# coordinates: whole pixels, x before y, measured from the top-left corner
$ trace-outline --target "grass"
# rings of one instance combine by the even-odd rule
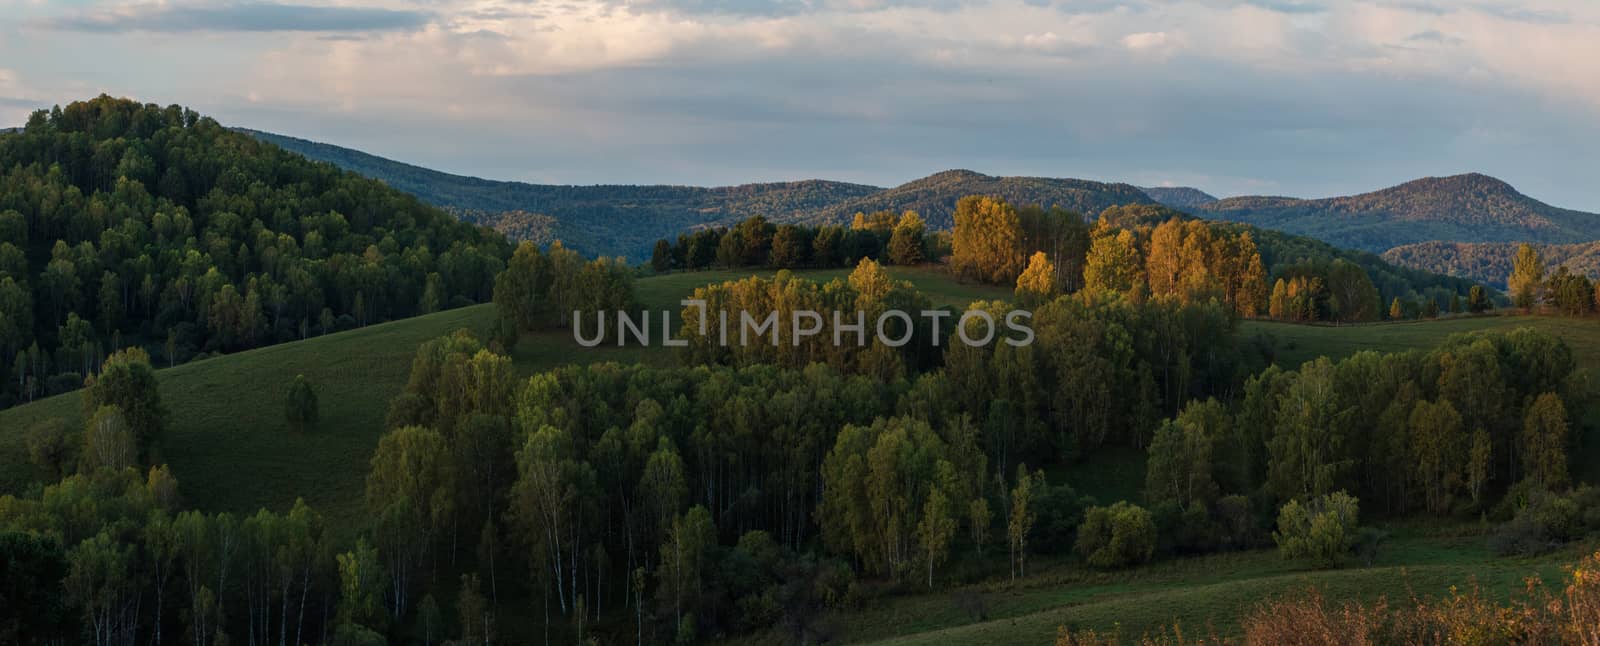
[[[1284,368],[1294,368],[1323,354],[1336,360],[1364,350],[1390,352],[1432,347],[1453,334],[1480,331],[1509,331],[1521,327],[1538,329],[1560,337],[1571,347],[1580,368],[1600,368],[1600,324],[1592,319],[1509,315],[1454,317],[1432,320],[1336,326],[1298,324],[1256,320],[1243,322],[1241,334],[1264,334],[1274,339],[1279,350],[1277,363]]]
[[[389,401],[403,390],[415,348],[424,341],[466,327],[485,337],[493,321],[493,305],[479,305],[213,358],[157,371],[164,402],[172,414],[155,458],[171,465],[189,504],[203,510],[251,513],[262,507],[284,511],[299,496],[330,517],[355,517],[360,514],[368,460],[381,434]],[[0,412],[0,493],[23,493],[42,476],[29,462],[23,435],[43,419],[63,418],[72,429],[82,425],[79,393],[69,393]],[[565,364],[609,361],[669,365],[676,362],[672,351],[661,346],[580,348],[565,329],[526,335],[511,353],[518,373],[524,377]],[[677,301],[699,286],[746,276],[748,272],[708,271],[672,274],[640,280],[637,290],[646,308],[678,310]],[[965,304],[974,300],[1005,297],[1010,292],[988,286],[962,284],[931,268],[889,268],[893,277],[914,280],[940,304]],[[296,374],[304,374],[318,389],[321,419],[313,429],[299,434],[288,429],[283,410],[283,393]],[[803,277],[826,281],[849,274],[843,269],[796,272]]]
[[[1240,617],[1267,597],[1297,593],[1314,586],[1333,600],[1388,598],[1396,602],[1416,597],[1448,595],[1452,586],[1465,588],[1475,582],[1501,600],[1522,589],[1525,577],[1535,575],[1558,586],[1565,566],[1585,552],[1575,546],[1536,558],[1499,558],[1489,553],[1481,536],[1452,536],[1403,526],[1372,564],[1347,564],[1343,569],[1318,571],[1280,558],[1272,549],[1171,559],[1129,570],[1102,573],[1064,562],[1044,566],[1041,571],[1021,580],[967,586],[964,591],[982,596],[987,619],[976,620],[954,604],[954,590],[887,597],[861,610],[831,617],[839,625],[847,626],[839,636],[844,642],[900,644],[995,643],[1039,643],[1051,640],[1059,626],[1108,632],[1118,630],[1131,639],[1176,625],[1190,634],[1238,635]]]

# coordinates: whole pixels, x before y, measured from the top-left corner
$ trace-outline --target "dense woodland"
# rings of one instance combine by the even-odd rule
[[[381,184],[313,162],[219,126],[215,121],[176,106],[162,107],[104,97],[34,114],[22,132],[0,136],[0,357],[8,376],[0,382],[0,406],[77,388],[108,354],[123,347],[144,347],[165,366],[204,353],[229,352],[487,300],[510,249],[501,236],[467,224]]]
[[[1397,247],[1383,253],[1384,259],[1397,265],[1466,278],[1499,288],[1505,288],[1521,243],[1463,243],[1435,241]],[[1600,241],[1570,244],[1532,244],[1545,263],[1546,272],[1551,273],[1564,266],[1571,273],[1593,280],[1600,277]]]
[[[659,244],[656,271],[710,267],[854,266],[850,276],[820,284],[787,271],[699,288],[708,310],[684,309],[673,323],[686,339],[677,368],[599,363],[519,375],[509,355],[523,333],[583,323],[583,318],[636,310],[634,269],[621,259],[588,259],[562,245],[516,247],[367,181],[299,161],[184,111],[103,99],[35,117],[24,134],[0,137],[0,155],[42,159],[75,151],[118,179],[59,163],[8,164],[17,183],[83,208],[43,208],[19,188],[4,198],[13,267],[48,285],[92,258],[103,274],[92,293],[109,293],[110,316],[76,316],[58,288],[12,287],[0,296],[28,304],[28,344],[59,347],[69,323],[118,350],[82,363],[81,428],[51,419],[25,431],[38,485],[0,500],[0,643],[197,643],[688,643],[748,635],[811,644],[839,636],[829,614],[864,607],[882,595],[1027,576],[1040,557],[1107,572],[1175,556],[1267,547],[1316,567],[1333,567],[1376,542],[1370,519],[1468,519],[1493,525],[1497,553],[1532,554],[1600,530],[1600,491],[1581,482],[1577,452],[1592,441],[1597,389],[1560,339],[1530,330],[1453,336],[1431,350],[1317,359],[1288,370],[1272,365],[1273,347],[1238,333],[1242,317],[1369,322],[1384,317],[1383,299],[1472,298],[1472,286],[1236,224],[1204,223],[1152,205],[1104,209],[1093,224],[1066,208],[1015,207],[993,196],[960,199],[947,244],[913,214],[865,213],[849,228],[775,225],[757,217]],[[326,519],[305,503],[239,516],[184,508],[181,481],[155,450],[174,414],[161,400],[155,369],[176,357],[142,349],[165,336],[198,351],[224,351],[330,328],[493,297],[498,321],[485,339],[463,330],[419,346],[367,466],[362,515]],[[973,280],[1015,287],[1015,300],[972,303],[996,322],[1026,306],[1033,343],[958,344],[955,311],[939,331],[922,321],[888,331],[911,341],[895,348],[869,332],[853,345],[784,337],[724,347],[697,333],[697,317],[749,312],[931,310],[929,298],[882,267],[947,256],[949,270]],[[1147,456],[1142,504],[1087,496],[1053,476],[1115,450]],[[320,433],[316,386],[297,378],[284,399],[285,432]],[[1537,304],[1550,284],[1531,255],[1512,287],[1514,300]],[[119,301],[105,285],[152,284],[146,300]],[[149,197],[134,176],[164,184],[162,195],[198,198]],[[34,354],[14,343],[28,383]],[[173,143],[208,136],[196,151]],[[6,273],[0,285],[33,285]],[[620,327],[604,340],[627,343]]]

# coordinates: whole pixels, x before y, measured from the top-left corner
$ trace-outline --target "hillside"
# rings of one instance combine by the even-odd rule
[[[129,346],[142,347],[162,363],[181,362],[202,353],[233,352],[343,329],[489,300],[496,275],[512,250],[503,236],[460,221],[406,193],[354,173],[311,162],[274,145],[237,133],[194,111],[104,96],[33,114],[23,131],[0,135],[0,365],[7,366],[8,378],[0,382],[0,407],[77,388],[110,352]]]
[[[1201,207],[1206,204],[1219,199],[1199,189],[1188,187],[1144,187],[1140,189],[1152,199],[1159,203],[1176,209],[1187,210]]]
[[[1485,175],[1475,174],[1424,178],[1378,191],[1351,196],[1309,200],[1285,197],[1253,196],[1227,198],[1197,206],[1193,212],[1204,217],[1245,222],[1272,229],[1315,237],[1338,246],[1381,252],[1397,246],[1433,240],[1461,242],[1512,242],[1573,243],[1600,239],[1600,215],[1554,207],[1524,195],[1505,182]]]
[[[1383,253],[1383,258],[1393,264],[1470,279],[1501,288],[1505,287],[1519,243],[1502,242],[1494,243],[1467,243],[1432,241],[1396,247]],[[1536,245],[1549,271],[1563,265],[1573,272],[1593,278],[1600,278],[1600,241],[1571,244],[1542,244]]]
[[[1083,180],[1034,177],[995,177],[967,170],[949,170],[892,188],[830,206],[798,214],[796,219],[813,223],[828,222],[847,222],[854,213],[862,212],[915,210],[934,229],[952,228],[956,202],[962,197],[970,195],[987,195],[1000,197],[1013,204],[1054,206],[1093,216],[1111,206],[1155,203],[1146,194],[1131,185],[1105,183]]]

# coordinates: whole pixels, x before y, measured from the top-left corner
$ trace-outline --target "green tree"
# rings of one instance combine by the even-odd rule
[[[693,624],[693,613],[699,606],[699,598],[703,588],[703,579],[710,565],[709,552],[716,544],[716,529],[709,512],[702,506],[696,505],[683,514],[674,518],[665,542],[660,546],[660,563],[657,570],[660,594],[670,599],[673,605],[676,630],[682,632],[686,621]]]
[[[1143,286],[1142,264],[1138,256],[1137,243],[1131,230],[1123,229],[1113,234],[1108,231],[1094,237],[1085,260],[1084,271],[1084,288],[1092,291],[1103,290],[1127,292]]]
[[[318,398],[314,388],[304,375],[297,375],[288,390],[285,400],[286,419],[291,429],[297,432],[302,432],[317,423],[319,416],[319,409]]]
[[[1490,309],[1492,305],[1488,297],[1486,289],[1481,285],[1473,285],[1469,291],[1467,307],[1467,311],[1474,313],[1480,313]]]
[[[923,221],[915,211],[906,211],[895,226],[889,243],[888,254],[891,263],[906,266],[919,264],[924,258],[923,243],[926,229]]]
[[[129,348],[112,354],[103,365],[99,375],[89,380],[82,396],[82,404],[85,418],[90,418],[103,406],[114,406],[119,408],[140,447],[159,436],[165,424],[167,412],[162,402],[157,382],[147,352],[138,348]]]
[[[1427,510],[1441,514],[1449,511],[1452,495],[1462,484],[1461,478],[1465,473],[1469,449],[1461,428],[1462,417],[1448,400],[1442,399],[1436,402],[1418,401],[1410,417],[1409,432],[1412,442],[1411,453],[1415,460],[1415,479],[1424,489]]]
[[[1153,556],[1156,543],[1156,527],[1152,516],[1148,511],[1125,501],[1120,501],[1109,507],[1091,507],[1086,510],[1074,549],[1094,568],[1116,568],[1148,562]]]
[[[1324,568],[1337,567],[1354,545],[1357,534],[1359,515],[1359,501],[1341,490],[1326,496],[1317,497],[1306,503],[1292,499],[1281,508],[1277,522],[1278,530],[1272,534],[1281,554],[1287,559],[1307,559]]]
[[[672,253],[671,244],[665,239],[660,239],[654,245],[651,262],[651,266],[653,271],[659,274],[667,273],[671,269]]]
[[[1538,396],[1529,406],[1524,416],[1520,447],[1524,479],[1547,491],[1557,491],[1568,483],[1567,447],[1569,430],[1568,417],[1561,398],[1553,393],[1545,393]]]
[[[121,410],[117,407],[107,405],[99,408],[90,420],[84,433],[84,457],[91,470],[102,469],[117,471],[137,465],[138,459],[138,448],[136,439]]]
[[[1037,519],[1037,512],[1034,508],[1034,500],[1036,493],[1044,484],[1042,471],[1030,474],[1024,465],[1018,465],[1016,482],[1007,499],[1009,507],[1007,530],[1012,566],[1011,575],[1013,579],[1026,575],[1025,565],[1028,546],[1028,537]]]
[[[449,451],[441,435],[430,429],[408,425],[391,431],[381,438],[371,459],[365,494],[367,509],[379,527],[375,533],[380,554],[386,562],[390,613],[397,617],[405,615],[414,576],[442,528],[447,526],[453,514],[453,473]]]
[[[957,523],[950,510],[950,501],[939,488],[935,487],[927,497],[917,529],[918,538],[927,569],[927,586],[932,589],[935,566],[947,559],[950,543],[956,531]]]

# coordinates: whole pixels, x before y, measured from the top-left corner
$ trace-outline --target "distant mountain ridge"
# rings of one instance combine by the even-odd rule
[[[757,184],[710,188],[666,185],[637,186],[627,185],[568,186],[489,180],[441,172],[329,144],[242,128],[238,130],[314,160],[327,162],[375,179],[456,213],[459,217],[492,226],[514,237],[541,241],[557,237],[567,245],[591,255],[628,255],[638,260],[652,242],[694,226],[756,215],[813,210],[882,190],[874,186],[819,180]]]
[[[1132,185],[1120,183],[1106,183],[1086,180],[1012,176],[1008,177],[989,176],[969,170],[959,169],[945,171],[892,188],[817,209],[799,212],[791,219],[813,223],[846,222],[854,213],[862,212],[915,210],[933,229],[952,228],[956,202],[962,197],[970,195],[988,195],[1000,197],[1014,204],[1033,204],[1058,207],[1093,216],[1112,206],[1156,203],[1149,196]]]
[[[1169,207],[1181,210],[1191,210],[1202,206],[1208,203],[1217,201],[1217,198],[1199,189],[1190,187],[1143,187],[1141,190],[1152,199],[1159,203]]]
[[[325,143],[241,128],[243,132],[314,160],[327,162],[381,181],[455,213],[458,217],[493,227],[511,237],[546,242],[553,238],[588,254],[623,255],[642,260],[656,239],[673,237],[692,227],[725,224],[759,214],[777,222],[847,223],[855,212],[916,210],[935,229],[952,227],[955,204],[963,196],[977,194],[996,195],[1014,203],[1058,206],[1091,215],[1115,205],[1155,203],[1148,195],[1133,186],[1072,179],[990,176],[967,170],[945,171],[892,188],[823,180],[749,184],[716,188],[664,185],[605,185],[583,186],[546,185],[489,180],[440,172]]]
[[[1430,177],[1363,194],[1312,200],[1271,196],[1249,196],[1225,198],[1193,207],[1191,212],[1208,218],[1233,220],[1321,239],[1336,245],[1380,253],[1394,247],[1430,241],[1576,243],[1600,239],[1600,215],[1551,206],[1522,194],[1506,182],[1478,172],[1444,177]]]
[[[672,185],[542,185],[453,175],[333,145],[259,131],[239,130],[307,157],[378,179],[456,214],[460,218],[493,227],[511,237],[546,242],[556,238],[589,255],[624,255],[639,261],[647,256],[652,242],[696,227],[724,225],[759,214],[778,222],[845,223],[857,212],[916,210],[934,228],[952,227],[955,203],[966,194],[996,195],[1013,203],[1058,206],[1093,216],[1111,206],[1158,203],[1205,218],[1241,222],[1321,240],[1336,246],[1378,253],[1400,246],[1429,242],[1526,242],[1568,244],[1600,240],[1600,215],[1551,206],[1522,194],[1506,182],[1480,173],[1424,178],[1359,195],[1314,199],[1273,196],[1239,196],[1219,199],[1192,187],[1136,187],[1131,184],[1037,177],[996,177],[968,170],[947,170],[891,188],[817,179],[708,188]]]

